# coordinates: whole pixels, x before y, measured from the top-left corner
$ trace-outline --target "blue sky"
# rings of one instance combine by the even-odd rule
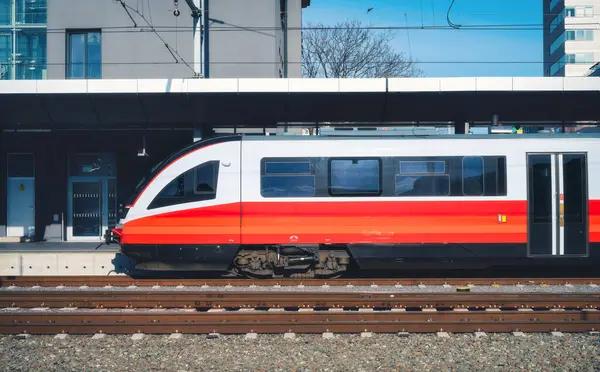
[[[422,62],[419,66],[427,77],[476,76],[542,76],[543,34],[540,26],[533,30],[522,31],[440,30],[409,30],[397,30],[393,45],[397,51],[405,53]],[[303,24],[314,23],[334,24],[345,19],[357,19],[373,26],[407,26],[430,25],[447,26],[446,13],[451,0],[311,0],[311,5],[303,11]],[[480,24],[542,24],[542,0],[456,0],[451,13],[451,21],[456,24],[469,25]],[[487,63],[445,63],[448,62],[472,62],[474,61]],[[375,8],[367,15],[367,8]]]

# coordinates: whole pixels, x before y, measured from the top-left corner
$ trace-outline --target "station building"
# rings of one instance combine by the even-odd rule
[[[278,78],[301,77],[301,38],[302,9],[310,5],[310,0],[193,0],[194,8],[183,0],[119,0],[109,1],[87,0],[0,0],[0,90],[10,86],[12,80],[26,80],[31,92],[36,92],[37,82],[48,82],[39,86],[63,92],[30,102],[25,98],[4,93],[0,120],[0,237],[40,241],[100,241],[105,230],[117,222],[119,209],[144,173],[167,155],[203,136],[215,135],[214,126],[232,127],[218,117],[209,118],[200,114],[182,124],[175,113],[166,109],[174,102],[160,98],[150,101],[147,107],[132,106],[107,92],[118,88],[121,81],[125,85],[148,79],[165,79],[164,92],[191,80],[239,78]],[[90,81],[98,89],[96,99],[69,89],[60,91],[60,82],[75,80],[86,90]],[[188,102],[186,110],[201,113],[203,109]],[[135,118],[130,114],[134,108],[138,114]]]

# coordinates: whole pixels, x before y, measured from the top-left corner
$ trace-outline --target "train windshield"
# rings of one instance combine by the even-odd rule
[[[144,189],[157,173],[170,163],[184,154],[195,148],[202,147],[200,146],[208,140],[203,140],[189,145],[172,153],[159,162],[150,169],[140,180],[132,192],[132,193],[126,203],[126,208],[134,203],[138,196]]]
[[[227,136],[218,136],[212,137],[195,142],[181,149],[174,152],[152,167],[139,181],[125,205],[125,209],[124,213],[126,214],[127,209],[133,204],[139,195],[146,187],[156,175],[159,172],[171,163],[182,156],[190,152],[214,143],[229,141],[241,138],[241,135],[229,135]],[[225,139],[222,137],[228,137]]]
[[[135,187],[126,203],[126,207],[134,203],[136,199],[141,192],[147,185],[157,172],[160,169],[167,159],[168,159],[172,156],[169,156],[161,161],[155,165],[143,176]]]

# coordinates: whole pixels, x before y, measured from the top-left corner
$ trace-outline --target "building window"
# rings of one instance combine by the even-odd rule
[[[67,33],[67,39],[68,48],[66,72],[67,78],[72,79],[82,78],[85,79],[96,79],[102,77],[101,40],[101,34],[100,30],[85,30],[83,31],[71,31]]]
[[[11,64],[12,46],[12,36],[10,31],[6,32],[0,30],[0,80],[6,80],[11,78],[12,68]]]
[[[12,22],[12,3],[11,5],[12,0],[0,0],[0,26],[7,26],[11,24]]]
[[[330,159],[329,168],[330,168],[329,177],[329,194],[332,196],[377,196],[381,194],[381,159],[357,158],[350,159]]]
[[[594,10],[593,6],[586,6],[584,7],[583,8],[583,16],[586,17],[592,17],[596,14],[594,14]]]
[[[549,51],[551,55],[566,42],[565,41],[594,41],[594,30],[566,30],[551,44]]]
[[[567,64],[589,64],[594,63],[594,53],[575,53],[573,54],[566,54],[561,57],[558,61],[551,66],[550,71],[550,75],[554,75],[562,68]]]
[[[593,63],[594,61],[594,53],[577,53],[573,54],[566,54],[566,63]]]
[[[315,194],[315,181],[314,168],[309,159],[264,159],[262,163],[261,182],[261,195],[266,198],[277,197],[313,197]]]
[[[566,7],[564,11],[566,17],[593,17],[594,15],[594,10],[593,6],[578,6],[574,7]]]
[[[218,178],[219,161],[211,161],[199,165],[181,174],[166,185],[149,205],[147,209],[153,209],[167,206],[216,199]]]
[[[16,23],[21,24],[45,24],[47,21],[47,0],[15,0],[15,13]]]
[[[46,29],[34,29],[28,28],[16,33],[17,38],[16,42],[17,52],[17,58],[18,62],[15,71],[16,79],[41,79],[45,77],[46,61]]]
[[[551,11],[562,1],[560,0],[551,0],[549,6],[549,10]]]
[[[566,40],[583,41],[590,41],[594,40],[594,31],[592,30],[567,30],[566,33]]]

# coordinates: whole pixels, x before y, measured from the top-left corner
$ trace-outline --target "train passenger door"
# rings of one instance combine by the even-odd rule
[[[568,257],[588,255],[588,194],[587,171],[587,157],[585,153],[529,153],[527,158],[528,242],[528,256]]]

